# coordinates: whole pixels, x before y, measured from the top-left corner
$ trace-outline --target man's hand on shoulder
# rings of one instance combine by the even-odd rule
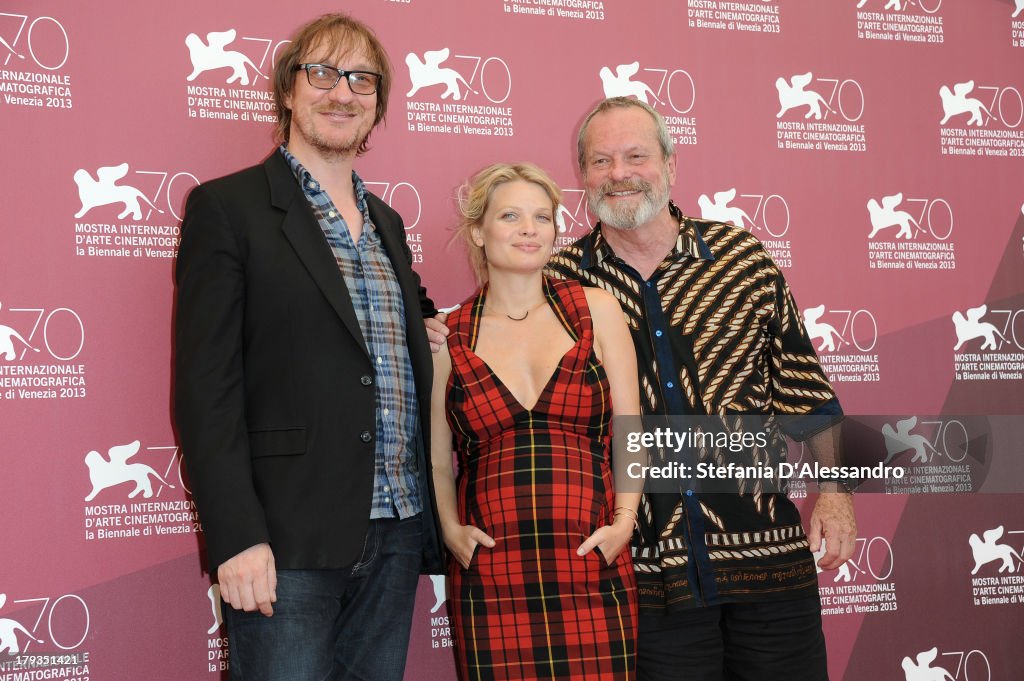
[[[268,617],[273,614],[272,604],[277,601],[276,592],[277,579],[274,556],[268,543],[261,543],[248,548],[221,564],[218,569],[218,578],[222,599],[234,608],[250,612],[258,610]]]
[[[822,540],[825,540],[826,553],[817,563],[822,570],[837,569],[853,556],[857,533],[852,494],[841,492],[821,492],[816,502],[810,519],[808,537],[811,551],[816,552],[820,549]]]

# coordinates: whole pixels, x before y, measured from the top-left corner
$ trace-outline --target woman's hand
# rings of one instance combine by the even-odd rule
[[[445,543],[448,549],[464,569],[468,569],[477,546],[482,545],[487,548],[492,548],[496,545],[494,539],[478,528],[470,525],[457,525],[449,528],[443,528],[443,534]]]
[[[618,516],[613,524],[600,527],[581,544],[577,551],[578,556],[583,556],[592,551],[595,547],[599,549],[601,554],[608,565],[613,565],[617,557],[628,545],[632,536],[634,526],[631,518],[623,516]]]

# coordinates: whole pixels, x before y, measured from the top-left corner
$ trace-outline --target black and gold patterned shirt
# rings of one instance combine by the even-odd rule
[[[801,321],[799,311],[782,274],[758,240],[748,232],[733,225],[689,218],[670,202],[670,210],[680,225],[676,244],[648,280],[613,253],[598,224],[591,233],[556,254],[548,265],[549,274],[605,289],[616,296],[624,312],[637,352],[642,410],[645,415],[730,414],[774,414],[826,416],[825,424],[843,414]],[[756,485],[738,494],[699,494],[690,490],[677,494],[645,494],[641,505],[640,530],[634,537],[633,552],[641,612],[651,614],[729,602],[791,598],[813,593],[817,588],[816,570],[796,507],[784,494],[762,493]],[[800,431],[801,420],[787,426],[788,434],[800,441],[812,433]],[[810,419],[817,429],[824,419]]]

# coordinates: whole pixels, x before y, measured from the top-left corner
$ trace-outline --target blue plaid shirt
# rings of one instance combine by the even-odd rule
[[[374,365],[376,376],[376,441],[374,485],[370,518],[410,517],[422,511],[418,485],[418,469],[415,446],[419,414],[413,373],[406,338],[404,304],[396,276],[368,212],[365,185],[353,170],[352,177],[357,206],[362,215],[363,229],[358,241],[353,243],[347,224],[327,193],[294,156],[282,145],[279,150],[288,162],[306,197],[333,253],[350,295],[362,333]]]

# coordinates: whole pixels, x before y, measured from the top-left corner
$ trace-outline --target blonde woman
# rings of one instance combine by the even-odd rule
[[[438,507],[444,539],[452,558],[449,609],[455,624],[457,666],[463,679],[548,679],[625,680],[634,678],[636,595],[629,550],[640,493],[614,494],[610,462],[611,413],[639,415],[635,353],[620,307],[611,294],[570,282],[556,282],[542,275],[556,235],[555,216],[561,193],[551,179],[535,165],[496,164],[478,173],[465,190],[461,231],[482,287],[449,318],[448,346],[436,355],[432,405],[432,458]],[[452,446],[458,455],[459,478],[453,477]]]

